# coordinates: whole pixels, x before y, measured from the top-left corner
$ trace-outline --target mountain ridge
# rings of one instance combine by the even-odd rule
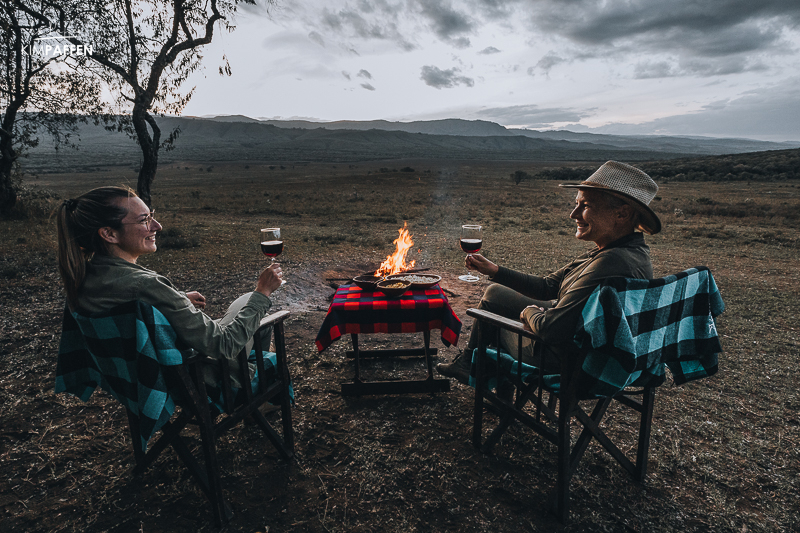
[[[163,164],[179,161],[328,161],[335,162],[412,159],[508,160],[529,161],[584,161],[601,162],[611,159],[630,161],[657,160],[758,151],[788,148],[784,144],[750,141],[721,143],[715,140],[701,141],[669,137],[652,139],[564,132],[557,134],[528,131],[529,135],[520,135],[493,122],[453,119],[407,123],[340,121],[329,127],[306,121],[304,127],[287,127],[242,116],[226,117],[219,119],[165,116],[156,118],[164,139],[172,131],[180,131],[173,150],[161,150],[158,161]],[[125,134],[107,131],[103,127],[87,124],[79,126],[79,150],[58,149],[45,142],[31,150],[26,165],[34,171],[55,171],[59,169],[140,164],[141,155],[137,144]],[[476,132],[500,132],[500,135],[469,135]],[[375,124],[395,130],[375,129]]]
[[[328,122],[317,122],[306,120],[281,120],[260,118],[256,119],[242,115],[223,115],[202,117],[208,120],[224,122],[258,122],[282,128],[295,129],[361,130],[404,131],[410,133],[467,136],[523,136],[548,140],[562,140],[604,144],[621,148],[672,153],[677,152],[710,155],[720,155],[747,152],[799,148],[800,142],[782,142],[762,141],[744,138],[720,138],[699,136],[667,135],[619,135],[582,132],[574,132],[567,130],[546,130],[510,129],[496,123],[484,120],[446,119],[404,122],[383,120],[355,121],[344,120]]]

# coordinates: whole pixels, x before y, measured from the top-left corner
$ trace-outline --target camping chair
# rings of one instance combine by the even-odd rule
[[[528,365],[497,348],[487,348],[493,339],[486,338],[487,325],[496,330],[495,346],[500,347],[500,330],[506,329],[518,335],[518,354],[522,353],[522,338],[539,339],[519,322],[479,309],[468,309],[467,314],[475,318],[479,337],[478,348],[474,351],[471,378],[475,386],[473,444],[487,454],[514,420],[519,421],[558,447],[557,483],[548,505],[562,523],[568,516],[570,478],[593,437],[638,481],[643,483],[646,473],[655,388],[665,381],[665,366],[670,369],[675,385],[712,375],[717,371],[717,356],[721,349],[714,320],[725,308],[710,271],[705,267],[696,267],[665,278],[650,280],[611,278],[595,289],[583,309],[582,320],[574,339],[581,355],[573,369],[568,360],[562,360],[559,374],[544,374],[540,365]],[[612,400],[633,409],[639,418],[639,432],[633,460],[626,456],[599,426]],[[484,408],[499,415],[500,422],[482,443]],[[505,379],[513,384],[515,397],[509,400],[490,390]],[[573,446],[569,429],[573,417],[584,427]],[[585,399],[595,402],[590,414],[579,403]]]
[[[70,392],[86,402],[98,385],[126,407],[136,466],[133,475],[141,475],[165,448],[171,444],[210,501],[215,522],[220,526],[231,518],[232,513],[222,494],[215,440],[222,433],[250,415],[264,432],[284,461],[293,458],[293,436],[290,405],[293,393],[287,368],[283,322],[290,313],[282,310],[263,319],[255,335],[253,353],[247,354],[244,349],[238,354],[238,388],[232,385],[228,360],[222,359],[222,383],[214,387],[206,387],[201,370],[211,361],[192,350],[181,350],[175,333],[164,316],[155,308],[143,302],[131,301],[101,315],[87,317],[65,310],[56,374],[55,392]],[[190,450],[181,432],[190,423],[199,425],[204,469]],[[280,402],[283,438],[274,430],[259,409],[267,401]],[[274,333],[275,353],[267,353],[262,345],[262,331],[271,326]],[[159,429],[163,434],[148,448],[149,440]],[[249,367],[254,364],[257,369],[251,381]],[[175,417],[176,406],[181,408]]]

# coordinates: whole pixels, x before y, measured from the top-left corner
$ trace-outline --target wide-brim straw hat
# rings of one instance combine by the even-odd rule
[[[583,190],[597,190],[609,193],[625,201],[640,213],[640,223],[637,228],[638,229],[652,235],[658,233],[661,229],[661,221],[649,205],[658,191],[658,186],[650,176],[641,170],[628,164],[613,161],[609,161],[604,164],[588,178],[579,184],[560,184],[559,187],[576,188]]]

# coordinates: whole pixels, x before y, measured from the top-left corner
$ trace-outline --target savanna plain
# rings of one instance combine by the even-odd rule
[[[441,284],[463,324],[459,346],[463,346],[472,324],[465,311],[475,306],[488,282],[462,283],[463,254],[457,247],[460,223],[484,225],[484,254],[500,264],[538,274],[551,272],[589,248],[574,238],[574,223],[568,217],[575,194],[550,181],[513,182],[508,176],[518,169],[532,172],[538,164],[408,160],[349,164],[273,162],[173,163],[161,167],[153,187],[153,204],[164,229],[158,238],[159,252],[142,258],[141,263],[171,278],[179,287],[206,295],[209,315],[220,318],[233,298],[251,289],[266,260],[258,248],[258,228],[281,226],[286,245],[281,261],[288,283],[273,296],[274,308],[293,311],[287,325],[289,359],[297,399],[293,410],[297,460],[284,465],[254,425],[241,424],[219,442],[224,489],[236,513],[225,531],[317,532],[560,531],[612,532],[687,531],[771,532],[800,530],[800,395],[798,391],[800,272],[800,182],[663,182],[653,206],[665,225],[661,234],[647,238],[657,277],[702,264],[711,268],[727,307],[718,324],[724,350],[718,375],[679,387],[666,384],[657,391],[647,481],[637,484],[594,442],[573,477],[571,521],[562,526],[546,513],[545,502],[555,480],[555,448],[518,425],[511,428],[488,456],[470,445],[472,390],[454,382],[449,393],[343,398],[339,384],[352,379],[352,362],[345,357],[346,336],[319,354],[313,343],[338,280],[373,270],[393,250],[398,231],[406,222],[415,244],[407,259],[443,278]],[[202,493],[170,450],[140,479],[131,477],[133,462],[124,410],[112,398],[98,391],[87,403],[53,391],[63,300],[55,262],[55,224],[49,213],[59,201],[103,184],[134,184],[135,174],[130,168],[107,168],[85,173],[47,173],[28,181],[29,189],[14,219],[0,221],[0,530],[10,532],[68,531],[171,532],[216,530]],[[373,380],[425,375],[420,360],[370,362],[364,370]],[[635,425],[621,410],[609,414],[610,434],[633,444]],[[371,348],[422,342],[413,336],[370,335],[362,341]],[[457,350],[443,347],[434,333],[440,360],[449,360]]]

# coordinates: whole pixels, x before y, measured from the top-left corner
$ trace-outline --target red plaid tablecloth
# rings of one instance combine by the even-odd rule
[[[461,329],[461,322],[450,306],[447,297],[438,285],[428,289],[416,289],[410,290],[398,298],[390,299],[380,292],[365,291],[354,285],[340,286],[335,294],[327,315],[314,342],[320,352],[344,334],[375,333],[397,333],[418,332],[440,329],[442,342],[447,346],[456,345]]]

